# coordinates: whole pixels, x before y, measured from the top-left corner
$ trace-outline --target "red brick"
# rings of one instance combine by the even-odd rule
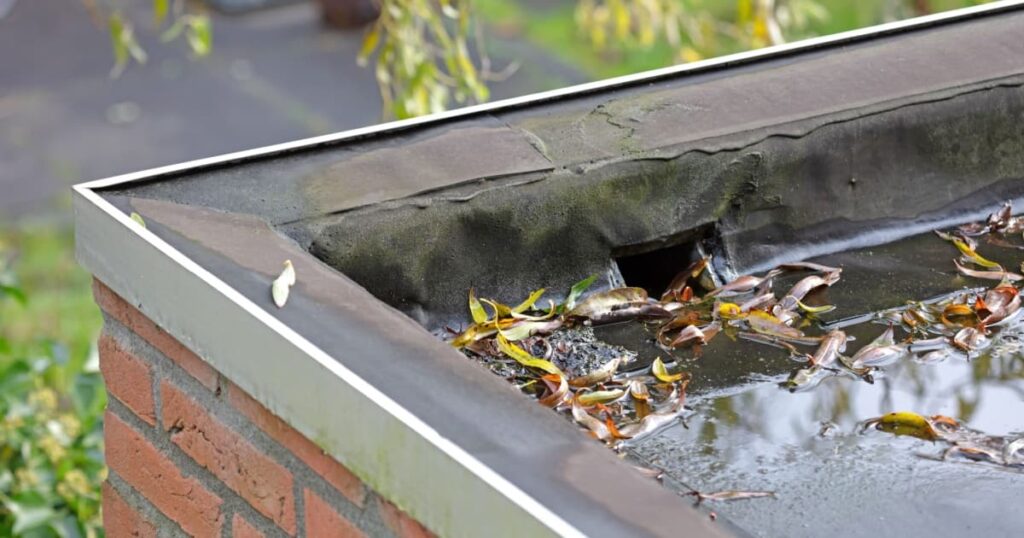
[[[147,341],[163,354],[176,363],[210,390],[216,390],[218,382],[218,375],[215,369],[161,328],[155,323],[97,279],[93,279],[93,290],[95,301],[100,308],[136,334]]]
[[[142,515],[137,512],[125,502],[119,493],[108,483],[104,483],[102,487],[102,512],[105,535],[110,538],[152,538],[157,536],[156,527]]]
[[[425,528],[417,521],[391,503],[379,497],[377,499],[378,511],[382,520],[389,529],[399,538],[434,538],[435,535]]]
[[[193,477],[185,477],[177,467],[139,433],[108,410],[105,417],[104,428],[106,452],[106,461],[111,470],[123,478],[165,515],[176,522],[185,532],[197,536],[219,536],[224,521],[221,511],[222,500],[204,487]]]
[[[207,413],[204,407],[166,380],[161,381],[162,410],[163,426],[172,432],[171,440],[200,465],[209,470],[257,510],[272,520],[289,534],[296,533],[295,504],[293,494],[293,477],[288,470],[260,451],[240,435]]]
[[[235,514],[232,520],[232,538],[264,538],[264,534],[251,525],[244,517],[239,514]]]
[[[151,425],[156,425],[155,405],[152,391],[151,372],[148,364],[124,350],[116,340],[104,332],[100,337],[98,344],[100,359],[100,368],[108,391],[143,420]]]
[[[366,535],[352,523],[334,510],[331,506],[312,491],[308,489],[304,491],[306,532],[306,536],[321,538],[362,538]]]
[[[297,457],[353,503],[361,508],[364,506],[365,492],[362,482],[344,466],[303,435],[268,410],[261,404],[235,385],[228,383],[227,390],[229,403],[269,436]]]

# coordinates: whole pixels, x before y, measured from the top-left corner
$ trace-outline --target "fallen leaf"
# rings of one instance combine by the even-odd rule
[[[628,307],[646,304],[648,296],[644,289],[633,287],[617,288],[593,294],[570,310],[567,315],[573,317],[590,318]]]
[[[580,424],[587,428],[593,437],[603,441],[607,440],[611,437],[611,433],[606,424],[591,415],[581,406],[574,401],[571,411],[573,418]]]
[[[579,298],[593,283],[598,278],[598,274],[594,274],[576,283],[571,287],[570,292],[564,303],[560,307],[558,312],[563,312],[571,310],[576,307],[576,302]]]
[[[863,423],[862,431],[872,426],[879,430],[898,435],[907,435],[926,440],[933,441],[939,438],[937,433],[927,418],[916,413],[904,411],[902,412],[893,412],[868,420]]]
[[[282,308],[285,304],[288,298],[290,289],[296,282],[296,274],[293,266],[290,260],[284,261],[284,268],[279,276],[273,281],[271,290],[274,303],[278,308]]]
[[[709,292],[705,297],[712,297],[720,295],[725,296],[746,293],[753,290],[767,280],[774,277],[776,273],[770,272],[764,277],[759,277],[752,275],[741,276],[726,284]]]
[[[540,298],[545,293],[545,289],[541,288],[532,292],[526,300],[511,309],[511,313],[515,314],[519,314],[533,308],[534,305]]]
[[[136,212],[131,212],[130,216],[131,220],[132,220],[139,224],[141,227],[146,228],[146,224],[144,220],[140,214]]]
[[[561,327],[563,323],[560,318],[546,321],[531,321],[527,320],[519,321],[507,328],[498,329],[509,341],[518,341],[538,333],[547,334]]]
[[[973,246],[969,244],[961,238],[957,237],[954,237],[950,240],[963,255],[963,259],[980,266],[992,269],[1002,270],[1002,268],[999,264],[983,257],[977,253]]]
[[[699,501],[731,501],[758,498],[775,497],[775,493],[770,491],[743,491],[728,490],[710,493],[703,493],[695,491],[689,494],[697,497]]]
[[[575,401],[586,408],[597,404],[607,404],[619,400],[625,396],[625,391],[621,389],[615,389],[611,390],[607,390],[577,393]]]
[[[667,383],[672,383],[681,380],[685,373],[669,374],[666,366],[660,357],[657,357],[653,362],[651,368],[653,375],[660,381]]]
[[[983,332],[974,327],[965,327],[957,332],[951,340],[954,346],[964,351],[976,351],[987,347],[990,343],[990,341]]]
[[[1005,280],[1013,282],[1024,280],[1024,276],[1003,270],[985,271],[975,270],[965,267],[955,260],[953,262],[961,274],[977,278],[992,280]]]
[[[481,324],[489,320],[489,318],[483,306],[476,296],[474,288],[470,288],[469,293],[469,306],[472,318],[474,323]]]
[[[584,387],[588,387],[596,384],[605,382],[611,379],[621,363],[623,358],[616,358],[609,361],[596,370],[586,375],[577,377],[572,379],[568,382],[570,386],[579,388]]]
[[[497,336],[497,341],[499,349],[505,354],[524,366],[539,369],[546,372],[564,377],[564,375],[559,368],[549,361],[541,358],[534,357],[518,346],[510,342],[500,332]]]
[[[493,323],[486,327],[474,324],[467,328],[464,332],[460,333],[451,343],[455,348],[462,348],[472,343],[494,335],[498,332]]]
[[[549,391],[549,394],[539,399],[539,403],[547,407],[555,407],[564,402],[569,391],[569,387],[564,376],[557,374],[548,374],[541,377]]]
[[[662,295],[661,300],[663,302],[674,300],[689,301],[681,295],[686,288],[689,280],[698,276],[704,271],[708,264],[709,259],[703,258],[694,262],[688,267],[676,275],[670,283]]]

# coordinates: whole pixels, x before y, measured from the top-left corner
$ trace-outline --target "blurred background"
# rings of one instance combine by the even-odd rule
[[[57,0],[0,0],[0,261],[0,536],[103,536],[99,516],[99,486],[105,476],[100,422],[106,397],[98,371],[95,344],[102,320],[91,299],[90,278],[74,261],[69,186],[79,182],[408,117],[767,46],[980,3],[969,0]]]

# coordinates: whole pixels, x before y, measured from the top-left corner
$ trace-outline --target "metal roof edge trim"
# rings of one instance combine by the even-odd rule
[[[76,185],[86,189],[100,189],[200,168],[316,147],[322,145],[396,132],[410,128],[430,125],[480,114],[532,105],[563,98],[660,80],[674,76],[711,71],[859,41],[905,31],[912,31],[971,18],[996,14],[1005,11],[1024,8],[1024,0],[1000,0],[991,3],[932,14],[749,51],[617,77],[486,103],[465,107],[419,117],[395,121],[245,150],[90,181]]]
[[[79,262],[133,305],[140,305],[138,290],[150,288],[140,310],[196,351],[214,367],[287,421],[356,473],[367,484],[442,535],[461,536],[551,535],[581,537],[585,534],[565,520],[287,326],[151,232],[142,227],[83,184],[75,187],[76,252]],[[323,413],[325,408],[316,402],[314,385],[321,385],[318,397],[346,401],[349,407],[339,406],[349,418],[332,420],[334,431],[303,431],[303,420],[292,422],[303,407]],[[275,391],[273,401],[252,378],[254,372],[275,373],[261,386],[294,386],[292,391]],[[459,517],[438,517],[437,506],[460,510]],[[245,334],[245,339],[224,337],[225,331]],[[188,289],[211,288],[214,293],[188,293]],[[183,321],[184,326],[166,326],[171,319]],[[242,344],[251,351],[228,348]],[[327,370],[332,376],[314,375]],[[186,304],[179,299],[184,296],[191,297]],[[403,442],[394,443],[396,433]]]

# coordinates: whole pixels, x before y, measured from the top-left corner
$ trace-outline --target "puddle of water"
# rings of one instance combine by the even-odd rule
[[[996,435],[1021,435],[1024,425],[1024,324],[1004,329],[986,352],[970,362],[958,359],[927,365],[905,360],[888,368],[871,385],[853,377],[831,377],[809,392],[789,393],[777,385],[796,365],[784,351],[753,343],[716,337],[697,360],[682,351],[676,354],[694,373],[687,427],[674,426],[629,448],[631,456],[667,471],[669,486],[685,492],[689,486],[706,492],[729,489],[775,491],[779,497],[717,504],[712,508],[752,534],[762,536],[821,536],[834,532],[844,536],[909,535],[1009,535],[1024,532],[1024,516],[1017,508],[1024,493],[1024,472],[964,460],[934,461],[918,456],[940,454],[946,445],[877,432],[857,433],[858,422],[895,410],[953,416],[972,428]],[[843,279],[818,300],[839,305],[828,320],[871,312],[967,287],[996,284],[958,276],[950,260],[957,254],[951,245],[928,233],[884,246],[846,252],[814,260],[844,268]],[[607,329],[601,337],[639,349],[641,359],[664,354],[636,325]],[[863,323],[843,329],[857,340],[848,343],[847,356],[882,332],[883,325]],[[1014,269],[1024,252],[982,245],[979,252]]]

